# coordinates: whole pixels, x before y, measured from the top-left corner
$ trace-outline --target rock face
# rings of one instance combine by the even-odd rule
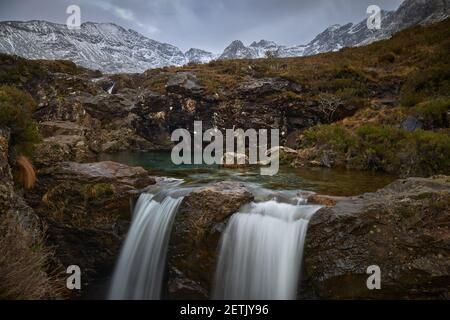
[[[82,162],[88,160],[95,160],[95,155],[88,147],[85,140],[82,136],[72,135],[57,135],[51,137],[45,138],[39,145],[34,155],[34,162],[37,167],[52,166],[64,161],[78,161]]]
[[[132,199],[137,196],[137,191],[155,182],[144,169],[139,167],[132,167],[112,162],[107,162],[87,163],[63,162],[56,166],[43,169],[39,171],[39,181],[33,193],[28,196],[28,201],[48,224],[48,243],[55,247],[56,256],[63,266],[78,265],[86,276],[84,280],[88,282],[94,278],[105,276],[115,264],[123,237],[127,230],[130,220]]]
[[[39,230],[42,226],[39,220],[30,207],[26,203],[20,193],[15,190],[14,185],[12,171],[9,161],[9,156],[10,130],[4,127],[0,127],[0,221],[5,218],[6,215],[10,214],[18,216],[19,220],[23,223],[25,228],[29,227],[31,231],[37,239],[42,235],[42,230]]]
[[[429,179],[419,178],[411,178],[397,181],[377,192],[349,198],[338,202],[335,207],[321,209],[311,219],[307,235],[304,259],[306,276],[316,296],[320,298],[335,299],[449,299],[450,288],[450,177],[438,176]],[[381,290],[369,290],[365,284],[369,276],[366,271],[370,265],[378,265],[381,270]]]
[[[173,299],[203,299],[209,297],[216,264],[217,248],[221,233],[224,229],[229,217],[236,212],[243,205],[253,200],[253,195],[242,184],[235,182],[219,182],[196,190],[186,196],[181,205],[175,221],[170,242],[168,258],[169,277],[167,291],[167,297]]]

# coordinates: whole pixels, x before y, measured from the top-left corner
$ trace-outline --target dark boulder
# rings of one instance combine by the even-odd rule
[[[204,89],[199,83],[197,77],[194,73],[188,72],[178,72],[174,74],[170,74],[169,78],[165,87],[168,93],[172,93],[192,95],[199,95],[203,93]]]

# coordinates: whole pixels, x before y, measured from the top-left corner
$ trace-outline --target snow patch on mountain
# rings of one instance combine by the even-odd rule
[[[391,37],[395,33],[415,25],[424,25],[444,20],[450,16],[450,0],[405,0],[396,11],[382,11],[381,30],[368,30],[365,19],[357,24],[334,25],[327,28],[306,45],[290,46],[279,45],[272,41],[262,40],[254,42],[247,46],[240,40],[233,41],[222,53],[217,55],[204,50],[193,48],[184,53],[175,46],[150,39],[133,30],[124,28],[111,23],[99,23],[87,22],[82,24],[80,30],[69,30],[65,25],[35,20],[26,22],[10,21],[0,22],[0,52],[17,55],[30,59],[61,59],[70,60],[79,65],[106,73],[139,73],[148,69],[169,66],[181,66],[188,63],[206,63],[218,59],[253,59],[270,57],[297,57],[339,50],[345,47],[360,46]]]
[[[225,50],[219,59],[260,58],[265,57],[269,51],[275,56],[282,57],[290,57],[312,55],[327,52],[337,51],[345,47],[349,47],[365,45],[381,40],[389,38],[394,34],[402,30],[415,25],[424,25],[444,20],[450,16],[450,0],[405,0],[396,11],[381,11],[381,30],[372,30],[367,28],[367,20],[365,19],[356,24],[350,23],[343,25],[332,25],[326,29],[306,45],[302,45],[290,47],[278,45],[270,41],[262,40],[258,43],[254,42],[248,48],[239,40],[234,41]]]
[[[198,63],[202,64],[207,63],[218,58],[218,55],[207,51],[195,48],[192,48],[185,52],[185,56],[189,64],[190,63]]]
[[[147,69],[167,66],[171,65],[180,66],[187,63],[186,57],[177,47],[150,39],[133,30],[129,30],[111,23],[97,23],[87,22],[82,24],[80,30],[71,30],[65,25],[41,21],[31,21],[25,22],[8,21],[0,23],[0,52],[18,55],[30,59],[61,59],[70,60],[82,66],[107,73],[116,73],[120,72],[133,73],[143,72]]]

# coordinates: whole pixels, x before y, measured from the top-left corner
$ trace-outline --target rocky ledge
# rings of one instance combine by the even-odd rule
[[[450,176],[437,176],[429,179],[419,178],[411,178],[404,180],[398,180],[377,192],[344,199],[334,206],[321,209],[313,217],[308,228],[304,258],[306,280],[312,291],[312,296],[329,299],[448,299],[450,295]],[[365,272],[370,265],[378,265],[381,270],[381,290],[369,290],[365,284],[370,275]]]
[[[145,169],[138,167],[131,167],[113,162],[86,163],[64,162],[56,166],[43,169],[38,172],[38,182],[34,191],[27,196],[27,200],[34,208],[37,214],[46,221],[49,226],[48,231],[48,243],[55,248],[55,252],[60,264],[66,267],[73,264],[80,266],[87,282],[94,279],[108,275],[117,258],[123,238],[127,231],[131,217],[133,199],[138,196],[139,190],[156,182]]]

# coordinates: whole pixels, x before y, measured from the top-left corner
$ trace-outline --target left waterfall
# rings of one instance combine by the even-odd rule
[[[115,270],[110,289],[108,298],[114,300],[149,300],[160,299],[165,268],[168,245],[173,222],[179,206],[183,199],[178,192],[162,191],[154,194],[148,193],[141,194],[134,209],[132,223],[123,247]]]

